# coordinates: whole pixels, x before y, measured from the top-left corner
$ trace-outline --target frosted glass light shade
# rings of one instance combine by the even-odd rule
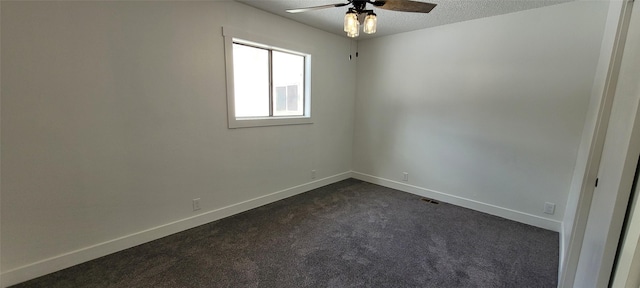
[[[376,14],[372,13],[370,13],[364,18],[363,31],[364,33],[371,34],[375,33],[377,29],[377,19]]]
[[[344,20],[344,32],[350,33],[349,32],[354,30],[357,24],[358,26],[359,24],[357,16],[357,15],[358,14],[351,10],[346,13]]]
[[[352,38],[359,37],[360,23],[356,20],[354,25],[352,26],[350,31],[347,31],[347,36]]]

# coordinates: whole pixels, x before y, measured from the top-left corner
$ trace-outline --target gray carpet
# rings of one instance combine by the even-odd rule
[[[429,203],[414,195],[356,180],[349,179],[129,249],[23,283],[13,287],[557,287],[558,234],[553,232],[444,203]]]

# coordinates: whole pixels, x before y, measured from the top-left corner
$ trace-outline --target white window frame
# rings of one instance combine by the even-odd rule
[[[313,123],[311,116],[311,54],[301,51],[309,51],[299,45],[284,42],[253,34],[229,27],[223,27],[223,33],[225,45],[226,77],[228,128],[237,128],[267,126],[288,125],[309,124]],[[290,53],[303,56],[305,60],[303,102],[304,104],[303,115],[293,116],[242,117],[236,117],[235,112],[234,76],[233,63],[233,43],[240,43],[256,47]]]

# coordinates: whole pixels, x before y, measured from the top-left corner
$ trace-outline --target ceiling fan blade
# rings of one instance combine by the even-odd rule
[[[408,12],[429,13],[432,9],[436,7],[436,4],[430,3],[420,2],[408,0],[378,0],[370,3],[379,8],[387,10],[397,11]]]
[[[323,9],[327,8],[340,7],[345,6],[351,4],[351,0],[347,3],[341,3],[324,5],[311,7],[293,9],[289,9],[285,12],[292,13],[300,13],[310,11]]]

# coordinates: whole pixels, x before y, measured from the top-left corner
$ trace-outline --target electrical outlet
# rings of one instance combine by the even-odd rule
[[[316,170],[311,170],[311,179],[315,179],[316,177]]]
[[[196,211],[201,209],[200,204],[200,198],[195,198],[192,203],[193,205],[193,211]]]
[[[544,213],[553,215],[555,211],[555,203],[546,202],[544,206]]]
[[[403,172],[403,181],[407,182],[408,180],[409,173],[405,172]]]

